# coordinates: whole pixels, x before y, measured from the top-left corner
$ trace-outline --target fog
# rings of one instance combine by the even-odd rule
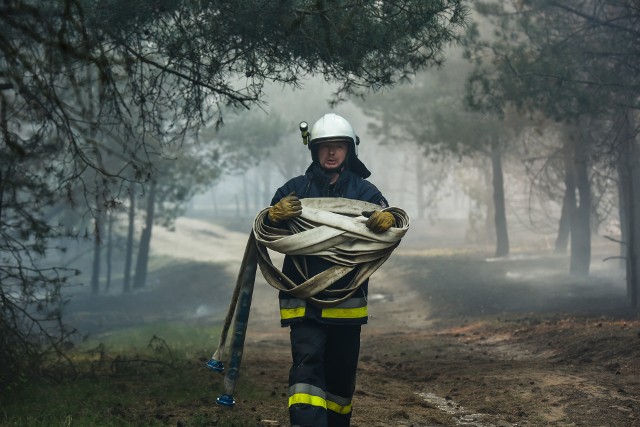
[[[504,310],[537,310],[543,307],[570,310],[574,300],[578,309],[584,309],[584,299],[614,298],[616,308],[625,297],[624,273],[617,259],[602,260],[618,256],[620,232],[615,210],[609,210],[593,228],[591,275],[577,281],[568,274],[568,251],[554,253],[563,200],[542,192],[517,153],[504,157],[504,187],[510,254],[495,258],[496,243],[491,184],[490,159],[478,152],[467,155],[452,152],[441,154],[428,153],[424,146],[403,134],[383,141],[379,119],[366,115],[361,105],[347,100],[333,108],[328,105],[335,87],[318,79],[309,79],[301,89],[294,90],[273,86],[267,87],[265,101],[260,111],[240,112],[238,118],[259,115],[260,120],[281,120],[278,144],[263,151],[238,168],[227,168],[212,185],[205,187],[186,202],[180,214],[166,225],[154,224],[146,286],[123,293],[122,272],[125,267],[125,242],[128,228],[125,209],[121,209],[114,218],[111,258],[107,267],[112,275],[107,289],[104,262],[98,293],[91,296],[89,285],[93,255],[91,239],[78,239],[67,243],[68,249],[62,260],[66,266],[83,271],[76,284],[65,288],[70,297],[69,316],[81,332],[101,335],[112,329],[134,326],[139,322],[203,322],[215,325],[225,315],[248,235],[255,215],[269,204],[276,189],[289,179],[304,172],[311,162],[309,150],[302,143],[298,127],[300,120],[312,123],[326,112],[334,112],[349,119],[361,140],[357,155],[373,173],[369,180],[377,186],[392,205],[404,209],[411,216],[411,228],[397,251],[397,257],[469,256],[484,259],[488,266],[499,264],[499,280],[513,283],[514,289],[524,286],[530,290],[505,305]],[[276,292],[259,277],[254,311],[277,327]],[[456,50],[442,69],[424,73],[402,87],[410,92],[413,84],[421,85],[449,74],[449,67],[464,67]],[[538,128],[535,134],[523,132],[516,137],[516,145],[542,134],[551,139],[555,135],[551,125],[549,131]],[[373,104],[393,95],[394,90],[387,90],[363,101]],[[142,211],[135,219],[135,234],[139,237],[145,223]],[[260,140],[260,128],[245,128],[241,132]],[[217,144],[218,133],[213,133],[212,140],[201,140],[199,144]],[[391,295],[374,293],[371,298],[379,297],[386,301]],[[602,200],[609,198],[615,203],[615,195],[602,194]],[[418,207],[418,191],[422,191],[422,207]],[[280,254],[272,254],[277,264],[283,260]],[[194,271],[193,275],[180,276],[185,269]],[[288,176],[283,172],[282,161],[287,163]],[[465,74],[458,69],[454,74],[464,78]],[[430,283],[414,284],[429,289]],[[236,126],[231,118],[225,126]],[[205,279],[207,283],[188,283]],[[448,84],[463,86],[462,81]],[[140,313],[132,317],[128,310]]]
[[[187,215],[241,217],[249,224],[259,210],[269,205],[275,191],[289,179],[304,173],[311,162],[310,152],[301,140],[298,123],[303,120],[312,124],[325,113],[334,112],[348,119],[361,139],[357,155],[373,173],[369,180],[379,188],[391,205],[401,207],[409,213],[413,221],[428,229],[449,228],[448,221],[459,223],[457,245],[485,243],[491,246],[492,230],[477,230],[487,225],[491,228],[490,185],[491,179],[488,160],[480,153],[466,158],[453,153],[438,157],[425,154],[425,148],[402,134],[385,142],[380,132],[380,121],[365,114],[359,106],[348,100],[333,108],[329,104],[336,88],[318,78],[305,82],[303,89],[293,90],[276,87],[267,88],[264,108],[259,114],[267,121],[276,117],[283,120],[282,141],[278,146],[257,157],[258,165],[244,167],[226,174],[208,190],[189,201]],[[536,199],[534,184],[518,158],[509,158],[506,163],[505,191],[508,202],[509,230],[517,245],[533,244],[537,248],[553,249],[562,200]],[[460,51],[454,51],[443,69],[422,73],[421,79],[437,79],[429,76],[447,74],[451,67],[469,67],[460,60]],[[619,233],[615,226],[615,214],[605,220],[607,229],[601,232]],[[392,89],[374,95],[362,102],[375,104],[380,96],[394,94]],[[279,166],[282,158],[290,162],[290,176],[285,176]],[[423,207],[418,208],[418,185],[424,196]],[[463,86],[466,74],[456,71],[461,79],[452,85]],[[443,245],[437,241],[424,241],[425,245],[436,247]],[[408,83],[402,88],[411,92],[412,83]],[[246,129],[248,133],[260,133],[259,129]],[[427,145],[433,141],[424,140],[420,144]]]
[[[329,241],[337,266],[320,277],[375,270],[362,297],[321,313],[363,322],[354,425],[637,425],[639,419],[640,225],[640,21],[637,1],[373,1],[120,2],[11,0],[0,8],[0,425],[285,425],[290,337],[279,316],[297,316],[313,302],[281,311],[277,293],[285,278],[252,271],[265,245],[254,243],[271,231],[269,255],[277,268],[301,232],[313,226],[314,250]],[[315,227],[330,215],[304,201],[302,220],[274,224],[264,218],[277,190],[312,166],[312,153],[303,142],[298,123],[313,124],[327,112],[344,116],[359,137],[358,158],[371,172],[369,179],[392,206],[385,213],[367,213],[371,205],[345,204],[358,225],[341,217],[329,226]],[[237,411],[220,410],[211,391],[231,387],[237,366],[223,379],[204,368],[219,370],[217,346],[237,312],[249,319],[235,318],[232,362],[239,365],[246,337],[246,363]],[[325,404],[325,398],[309,394],[313,405]],[[337,235],[343,219],[351,233]],[[352,411],[342,395],[339,411]],[[314,267],[295,263],[299,272]]]
[[[190,210],[202,211],[218,209],[221,213],[251,217],[257,209],[268,206],[276,189],[293,176],[303,174],[311,162],[310,152],[302,142],[298,128],[299,121],[307,121],[311,125],[325,113],[334,112],[348,119],[362,141],[358,148],[358,156],[373,173],[369,180],[375,184],[392,204],[400,205],[414,217],[418,212],[416,196],[418,177],[417,162],[424,164],[428,170],[421,173],[433,175],[432,182],[423,178],[425,194],[432,192],[434,197],[433,206],[420,214],[434,218],[467,218],[471,199],[464,194],[455,178],[464,166],[462,162],[457,164],[449,163],[452,159],[442,159],[437,164],[422,156],[423,149],[414,143],[399,138],[385,145],[378,130],[372,129],[372,125],[381,126],[379,121],[366,115],[358,106],[348,100],[334,107],[329,105],[337,86],[328,84],[319,78],[306,81],[303,89],[294,90],[271,87],[266,89],[265,105],[260,113],[266,121],[275,116],[283,120],[282,143],[255,159],[261,163],[256,167],[248,166],[225,175],[209,190],[194,197],[189,205]],[[284,176],[278,165],[282,158],[291,159],[291,176]],[[441,169],[446,176],[436,192],[431,189],[435,181],[440,179]],[[474,180],[480,172],[471,172],[468,179]],[[260,133],[260,129],[246,129],[250,132]],[[247,197],[251,212],[246,211]],[[269,188],[265,188],[265,183],[271,184]]]
[[[125,200],[120,208],[114,211],[111,235],[102,237],[102,263],[98,291],[89,286],[95,254],[90,221],[85,227],[86,237],[57,242],[67,250],[50,258],[51,265],[58,263],[82,272],[64,291],[71,299],[69,309],[74,320],[82,313],[97,312],[103,301],[113,311],[111,298],[140,300],[136,303],[146,306],[145,295],[161,284],[164,292],[175,292],[186,304],[165,320],[189,320],[206,317],[213,324],[224,312],[241,260],[245,242],[256,214],[269,205],[275,191],[289,179],[304,172],[311,162],[310,152],[302,143],[297,124],[304,120],[311,124],[326,112],[335,112],[350,121],[361,141],[357,155],[373,173],[369,180],[376,185],[391,204],[406,210],[413,224],[397,252],[407,255],[432,256],[469,253],[479,255],[489,262],[514,263],[514,267],[505,269],[505,278],[515,282],[538,283],[542,291],[558,283],[558,276],[568,274],[568,266],[557,261],[568,259],[568,248],[559,252],[555,249],[562,206],[561,194],[549,187],[561,183],[541,182],[536,174],[549,172],[535,169],[524,161],[522,148],[540,141],[551,147],[562,145],[553,123],[529,121],[511,133],[511,151],[505,151],[503,162],[506,215],[510,252],[495,259],[496,234],[490,158],[482,151],[436,150],[428,147],[439,145],[434,132],[425,132],[423,141],[410,132],[416,123],[406,124],[407,134],[401,131],[384,138],[381,119],[364,111],[411,93],[429,93],[428,87],[433,87],[438,98],[438,85],[461,89],[471,67],[461,59],[460,50],[451,50],[444,67],[420,73],[413,81],[371,95],[363,100],[345,101],[330,107],[336,87],[319,78],[307,79],[299,90],[269,84],[261,108],[248,111],[229,111],[221,131],[200,132],[199,146],[217,145],[225,137],[224,131],[229,129],[266,146],[251,151],[245,160],[232,166],[223,162],[219,166],[221,174],[177,207],[178,216],[160,220],[153,226],[147,285],[123,294],[123,286],[128,226]],[[616,296],[624,290],[624,275],[617,259],[603,260],[616,257],[621,249],[614,241],[620,239],[614,188],[609,185],[599,196],[602,214],[594,216],[592,248],[591,277],[599,277],[617,289]],[[186,295],[183,286],[164,283],[163,275],[187,263],[212,263],[221,266],[220,275],[210,278],[213,285],[224,289],[203,296],[201,287],[193,287],[194,295]],[[121,327],[132,319],[91,321],[90,325],[74,324],[81,331],[103,333],[111,327]],[[135,242],[145,227],[144,199],[149,186],[139,189],[140,202],[134,223]],[[262,139],[260,123],[278,122],[276,144]],[[393,118],[401,122],[414,122],[413,105],[404,105],[408,112],[394,111]],[[432,117],[425,117],[423,126],[428,130],[442,113],[436,105],[426,111]],[[518,270],[523,259],[539,260],[535,269]],[[458,123],[474,135],[474,120]],[[147,320],[157,322],[167,310],[159,310]],[[275,310],[275,290],[269,289],[266,294]],[[483,124],[476,137],[482,139]],[[551,267],[543,266],[548,257]],[[168,302],[175,297],[165,296]]]

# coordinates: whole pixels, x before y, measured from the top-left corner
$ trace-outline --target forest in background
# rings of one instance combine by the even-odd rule
[[[363,140],[360,156],[374,172],[374,181],[395,205],[406,207],[412,217],[432,223],[456,218],[469,245],[493,245],[492,256],[503,257],[530,244],[570,257],[566,272],[584,279],[590,274],[594,236],[618,243],[618,252],[605,255],[623,268],[630,307],[640,306],[639,285],[638,124],[639,8],[632,0],[465,2],[341,2],[340,6],[292,2],[280,6],[264,1],[192,3],[179,1],[137,2],[69,0],[53,2],[11,0],[0,5],[0,131],[0,211],[2,258],[0,267],[2,391],[7,392],[48,367],[68,362],[67,351],[75,344],[77,326],[65,323],[64,304],[76,294],[106,295],[134,293],[147,286],[154,226],[172,229],[177,218],[210,202],[207,212],[229,227],[243,227],[285,179],[306,169],[310,157],[298,136],[297,122],[312,121],[331,108],[349,117]]]

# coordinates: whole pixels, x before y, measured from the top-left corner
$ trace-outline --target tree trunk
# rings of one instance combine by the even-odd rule
[[[251,212],[249,196],[249,192],[247,175],[246,173],[242,175],[243,200],[244,204],[244,210],[242,213],[242,218],[246,217],[249,212]]]
[[[424,157],[420,155],[415,155],[416,177],[416,193],[417,215],[417,219],[423,219],[424,217],[425,202],[424,200],[423,167]]]
[[[502,163],[502,153],[500,141],[494,141],[491,145],[492,180],[493,192],[494,219],[496,234],[496,257],[508,256],[509,252],[509,244],[504,189],[504,181]]]
[[[264,207],[269,206],[272,196],[273,189],[271,187],[271,170],[268,168],[263,168],[263,178],[262,176],[263,189],[262,194],[263,194],[261,203],[259,209]]]
[[[155,211],[156,183],[154,179],[150,183],[149,191],[147,195],[147,202],[145,226],[141,233],[140,244],[137,258],[133,288],[143,288],[146,284],[147,272],[150,249],[150,244]]]
[[[129,188],[129,198],[128,225],[128,229],[126,245],[124,278],[123,285],[123,292],[126,293],[130,291],[131,287],[131,269],[133,253],[133,245],[135,226],[135,194],[133,188]]]
[[[640,158],[640,150],[633,131],[634,126],[632,113],[627,113],[623,124],[618,165],[619,196],[621,233],[622,249],[626,267],[626,274],[627,294],[632,306],[636,308],[640,307],[640,281],[638,276],[640,269],[640,254],[638,250],[638,244],[640,236],[640,198],[636,196],[640,189],[640,172],[638,165]]]
[[[564,176],[565,190],[563,199],[562,208],[557,237],[556,239],[554,252],[557,254],[566,254],[568,246],[571,228],[571,217],[576,208],[576,193],[575,170],[573,160],[574,147],[571,139],[565,136],[562,151],[564,166]]]
[[[570,273],[579,276],[588,276],[590,267],[591,249],[591,229],[590,225],[591,205],[591,200],[589,176],[588,151],[589,143],[581,133],[579,128],[574,128],[571,132],[573,141],[575,174],[577,192],[578,198],[576,207],[571,218],[571,250]]]
[[[482,238],[483,243],[487,244],[495,244],[496,242],[495,204],[493,200],[493,175],[491,169],[487,163],[491,161],[490,157],[491,153],[490,153],[489,158],[482,158],[482,167],[481,171],[484,182],[484,192],[481,199],[478,200],[479,206],[484,206],[486,209],[486,213],[484,217],[484,234]]]
[[[91,292],[94,296],[99,294],[100,269],[101,267],[101,256],[102,242],[104,235],[104,214],[103,209],[100,205],[100,197],[96,195],[96,212],[94,220],[94,230],[95,234],[94,243],[93,259],[91,283]]]
[[[248,212],[252,217],[262,206],[262,194],[260,172],[256,166],[253,173],[253,183],[252,187],[253,187],[252,195],[253,200],[252,209]]]
[[[112,262],[113,240],[113,231],[114,217],[113,212],[111,209],[108,214],[108,219],[107,223],[108,227],[107,232],[107,242],[106,265],[106,277],[105,292],[108,292],[110,290],[112,275]]]
[[[401,191],[398,195],[398,205],[396,206],[406,206],[406,201],[405,199],[406,191]],[[400,177],[400,182],[409,182],[406,180],[407,168],[405,167],[401,167],[400,169],[399,167]],[[403,164],[405,164],[406,165],[409,160],[409,155],[405,153],[403,157],[404,157]]]
[[[640,197],[637,196],[640,194],[640,148],[637,140],[633,139],[631,147],[631,183],[629,205],[631,208],[628,212],[628,226],[629,240],[627,257],[629,261],[627,263],[627,287],[628,293],[632,306],[636,308],[640,308],[640,251],[638,244],[640,241]]]
[[[622,141],[617,161],[617,168],[618,178],[617,182],[618,198],[618,208],[620,231],[619,258],[620,256],[619,268],[622,270],[626,269],[627,246],[630,241],[629,237],[628,216],[630,209],[628,205],[630,196],[631,181],[630,172],[627,164],[627,158],[620,153],[628,152],[628,147],[623,146],[629,143]]]

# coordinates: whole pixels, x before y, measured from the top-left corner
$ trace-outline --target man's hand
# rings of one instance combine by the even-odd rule
[[[268,216],[269,219],[272,224],[276,225],[291,218],[301,215],[302,211],[301,203],[297,196],[293,192],[284,197],[269,209]]]
[[[365,224],[369,229],[375,233],[382,233],[386,231],[394,225],[395,225],[395,220],[394,216],[390,212],[380,211],[373,211],[371,212],[362,212],[362,215],[369,218]]]

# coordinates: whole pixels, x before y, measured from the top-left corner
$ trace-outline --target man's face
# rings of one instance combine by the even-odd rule
[[[319,144],[317,151],[319,164],[324,170],[338,172],[346,158],[348,150],[348,143],[341,141],[327,141]]]

